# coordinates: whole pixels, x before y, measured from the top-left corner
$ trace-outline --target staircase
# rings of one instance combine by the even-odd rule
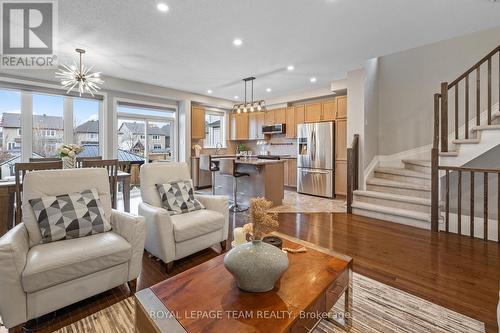
[[[382,167],[375,168],[373,177],[367,179],[366,184],[366,190],[356,190],[353,194],[353,201],[352,206],[353,214],[361,215],[427,229],[430,229],[431,193],[431,168],[430,161],[420,160],[402,160],[404,168]]]

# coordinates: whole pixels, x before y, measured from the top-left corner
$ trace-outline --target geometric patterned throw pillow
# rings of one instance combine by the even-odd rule
[[[168,211],[170,215],[176,215],[190,212],[206,208],[194,197],[193,185],[191,180],[184,180],[182,181],[175,181],[164,184],[156,184],[157,189],[159,192],[163,207]]]
[[[108,221],[104,218],[104,212],[96,189],[92,189],[77,193],[66,194],[55,196],[50,196],[34,199],[30,199],[29,202],[32,207],[39,226],[42,238],[42,243],[47,243],[60,240],[83,237],[111,230],[111,226]]]

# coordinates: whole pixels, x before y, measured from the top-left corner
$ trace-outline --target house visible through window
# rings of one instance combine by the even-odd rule
[[[206,112],[205,117],[205,134],[204,147],[206,148],[225,147],[224,132],[224,113],[220,112]]]

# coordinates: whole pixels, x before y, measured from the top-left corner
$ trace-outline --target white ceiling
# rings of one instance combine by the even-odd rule
[[[161,13],[155,8],[159,0],[59,0],[59,53],[62,60],[69,61],[75,47],[87,48],[86,63],[94,65],[106,75],[149,83],[207,95],[207,89],[213,89],[213,96],[232,99],[236,95],[243,96],[242,78],[255,75],[255,98],[271,98],[295,92],[327,87],[332,80],[343,78],[348,70],[359,68],[367,59],[468,33],[498,26],[500,21],[500,4],[486,0],[164,0],[170,7],[169,13]],[[231,42],[237,37],[243,39],[243,45],[237,49]],[[288,64],[293,64],[296,69],[292,72],[285,71]],[[315,84],[308,82],[311,76],[318,77]],[[273,88],[271,93],[266,92],[265,88]]]

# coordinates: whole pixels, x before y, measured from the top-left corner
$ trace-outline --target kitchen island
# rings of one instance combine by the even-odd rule
[[[237,171],[241,173],[246,173],[250,176],[241,177],[237,179],[238,183],[238,204],[248,206],[251,198],[259,197],[263,197],[272,202],[274,207],[281,205],[284,197],[284,160],[269,160],[254,158],[242,158],[236,160]],[[226,195],[231,199],[233,196],[233,177],[229,175],[224,175],[217,171],[215,177],[216,195]],[[214,161],[220,160],[217,157],[213,156]]]

